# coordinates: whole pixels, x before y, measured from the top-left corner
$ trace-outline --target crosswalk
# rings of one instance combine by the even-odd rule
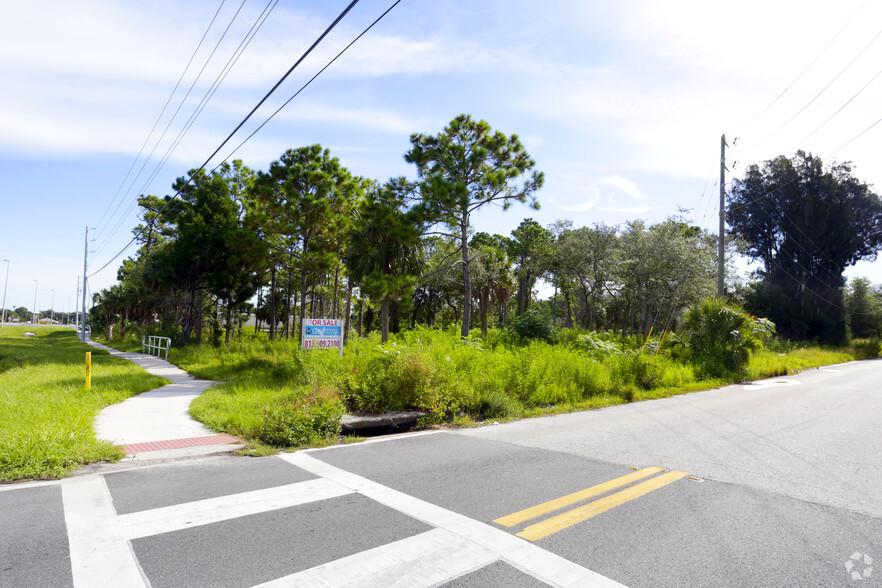
[[[134,541],[304,505],[317,504],[345,496],[358,495],[427,525],[429,530],[341,557],[256,585],[273,588],[303,586],[316,587],[341,587],[439,586],[488,566],[501,562],[549,586],[612,587],[620,584],[514,535],[497,525],[481,522],[398,491],[324,462],[306,452],[279,455],[277,458],[316,477],[309,480],[267,488],[120,514],[115,511],[111,494],[103,475],[88,475],[61,481],[61,490],[70,550],[70,561],[74,588],[111,586],[139,588],[154,585],[140,562]]]

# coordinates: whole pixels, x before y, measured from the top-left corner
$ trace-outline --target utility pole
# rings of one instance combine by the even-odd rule
[[[89,229],[87,225],[85,233],[84,260],[82,300],[82,317],[80,338],[83,343],[86,339],[85,329],[86,309],[86,292],[87,270],[88,248],[88,237]]]
[[[75,327],[75,332],[79,332],[79,312],[77,308],[77,301],[79,297],[80,293],[79,276],[77,276],[77,285],[76,294],[74,298]]]
[[[6,313],[6,298],[8,283],[8,278],[10,261],[7,259],[2,260],[7,263],[5,284],[4,287],[3,302],[2,309],[0,309],[0,324],[5,323]]]
[[[725,229],[726,215],[725,192],[725,149],[727,145],[724,133],[721,137],[720,179],[720,192],[719,225],[718,260],[718,274],[717,295],[722,298],[725,294]]]

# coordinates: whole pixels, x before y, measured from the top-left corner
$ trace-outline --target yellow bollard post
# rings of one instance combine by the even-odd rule
[[[666,330],[664,330],[661,337],[659,344],[655,351],[654,356],[657,356],[660,350],[664,340],[666,334]]]
[[[654,325],[651,327],[644,344],[640,349],[639,352],[642,353],[642,352],[648,344],[649,339],[650,340],[654,327]]]
[[[86,352],[86,367],[85,386],[86,390],[91,390],[91,352]]]

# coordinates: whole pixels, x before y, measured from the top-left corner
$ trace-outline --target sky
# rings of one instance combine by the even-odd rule
[[[752,164],[803,149],[829,162],[852,161],[856,177],[882,191],[882,118],[882,3],[865,0],[746,0],[736,3],[669,0],[608,2],[597,0],[404,0],[240,148],[235,148],[395,0],[361,0],[208,164],[211,169],[229,156],[263,171],[288,148],[320,143],[355,174],[381,181],[416,171],[403,160],[412,133],[438,134],[457,114],[468,113],[507,134],[517,134],[546,177],[538,211],[521,205],[480,213],[473,219],[476,230],[507,235],[526,217],[548,225],[561,218],[579,227],[641,219],[654,224],[684,209],[689,220],[717,233],[721,134],[728,138],[726,184]],[[139,194],[167,195],[175,179],[200,166],[349,3],[342,0],[243,0],[25,2],[0,0],[0,80],[0,261],[0,287],[6,286],[6,307],[73,310],[89,227],[89,294],[112,285],[137,221]],[[846,272],[882,284],[882,262],[863,261]],[[211,94],[215,82],[242,45],[241,54]],[[262,22],[247,44],[242,43],[257,22]]]

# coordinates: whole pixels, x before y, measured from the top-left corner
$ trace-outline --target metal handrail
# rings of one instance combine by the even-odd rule
[[[169,337],[153,336],[144,336],[142,339],[142,353],[148,353],[152,356],[155,349],[156,353],[156,357],[161,357],[162,351],[165,351],[165,360],[168,361],[168,354],[171,344],[171,340]]]

